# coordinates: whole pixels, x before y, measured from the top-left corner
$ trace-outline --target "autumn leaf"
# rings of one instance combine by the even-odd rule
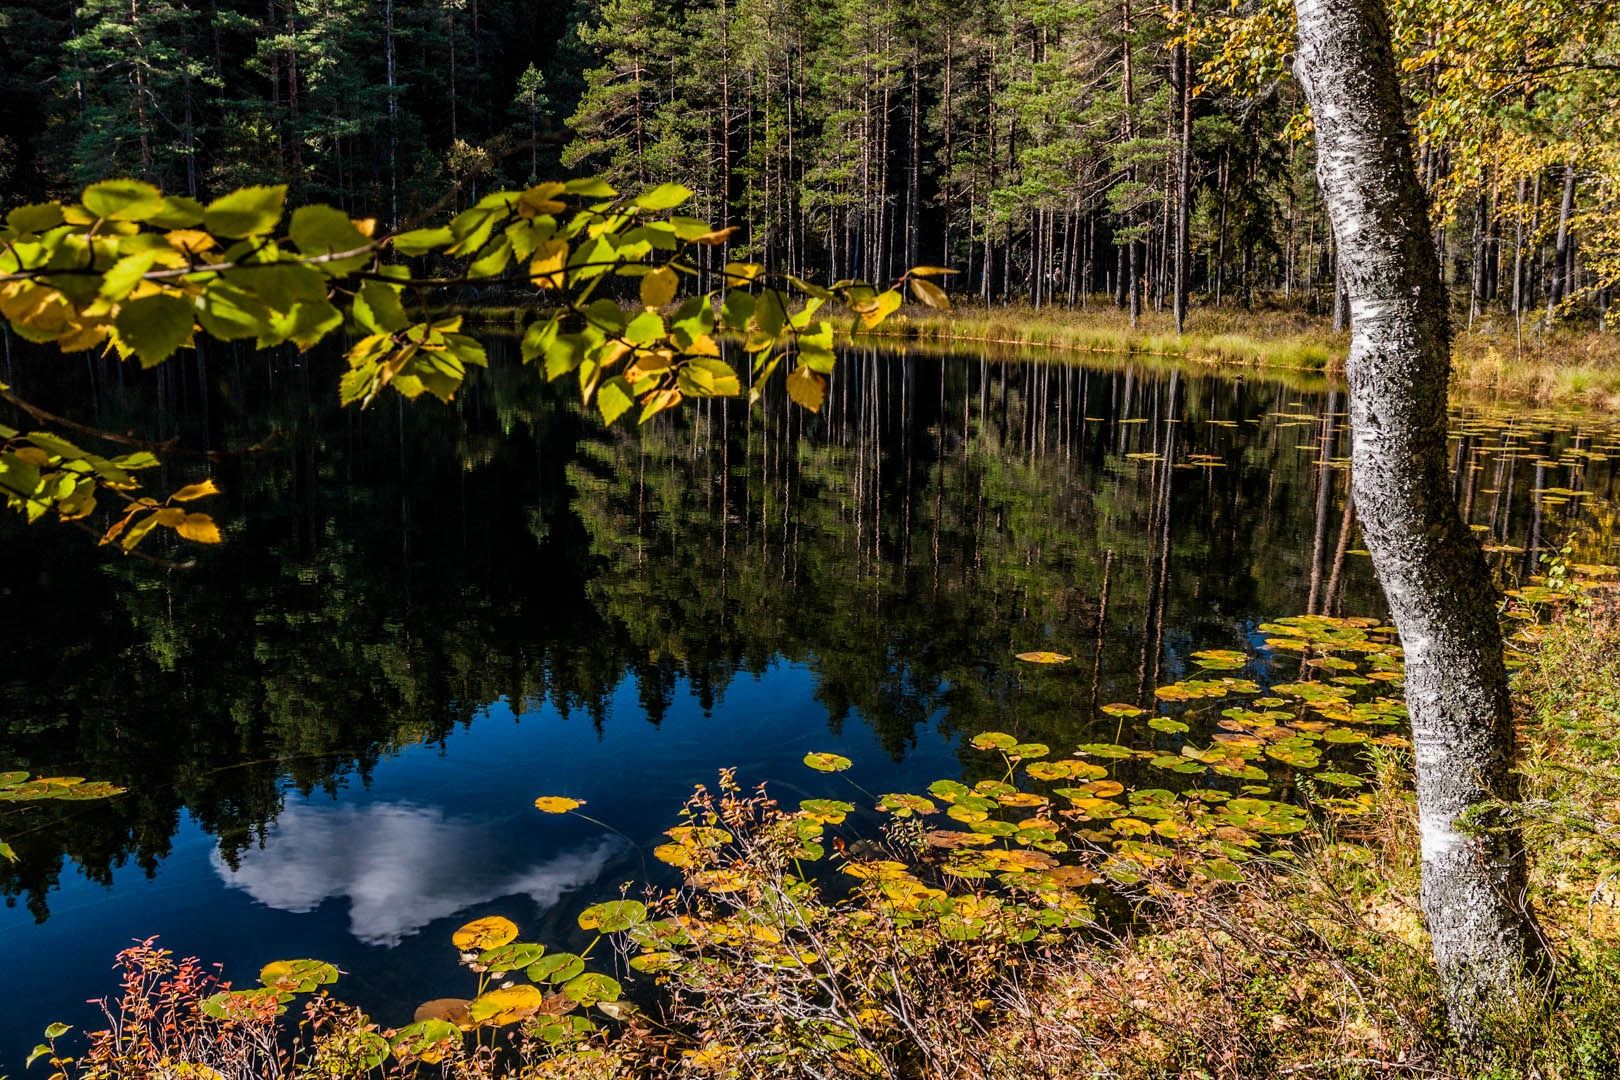
[[[464,952],[477,952],[503,945],[515,939],[519,930],[511,920],[501,916],[489,916],[467,923],[452,934],[452,945]]]
[[[219,494],[220,490],[211,478],[201,482],[187,485],[173,493],[170,497],[170,501],[178,501],[183,502],[190,501],[208,496]]]
[[[221,533],[211,516],[198,513],[189,513],[173,527],[182,538],[205,544],[217,544],[222,542]]]
[[[678,287],[678,276],[674,270],[666,266],[657,268],[642,278],[640,284],[640,297],[643,305],[649,308],[662,308],[673,300]]]

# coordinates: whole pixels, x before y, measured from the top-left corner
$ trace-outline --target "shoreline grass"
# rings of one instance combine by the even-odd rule
[[[949,314],[909,309],[893,317],[870,337],[956,347],[981,345],[1132,356],[1154,356],[1216,366],[1312,372],[1341,379],[1350,339],[1348,331],[1333,332],[1328,319],[1295,311],[1198,308],[1189,313],[1186,334],[1176,336],[1169,313],[1144,312],[1133,329],[1124,313],[1112,307],[1049,309],[1015,306],[998,308],[966,307]],[[1569,404],[1608,410],[1620,410],[1620,334],[1560,327],[1550,333],[1521,328],[1501,319],[1481,319],[1470,329],[1458,329],[1453,348],[1453,389],[1464,396],[1553,405]]]
[[[1188,315],[1186,334],[1177,336],[1168,312],[1144,311],[1133,329],[1125,313],[1105,303],[1082,309],[965,306],[947,314],[908,306],[875,331],[863,331],[862,340],[931,347],[951,352],[990,347],[1007,356],[1042,353],[1155,359],[1217,367],[1287,372],[1342,379],[1350,337],[1347,331],[1333,332],[1329,319],[1290,309],[1194,308]],[[1620,334],[1591,329],[1518,327],[1498,314],[1478,320],[1470,330],[1458,326],[1453,349],[1453,391],[1474,401],[1523,402],[1543,406],[1568,405],[1620,412]],[[520,306],[453,308],[491,326],[519,328],[528,310]]]
[[[1228,309],[1207,309],[1192,313],[1186,333],[1177,337],[1169,314],[1145,312],[1133,329],[1124,313],[1112,308],[1048,309],[1014,306],[997,308],[966,307],[949,314],[907,310],[894,316],[870,336],[878,338],[900,338],[919,342],[988,344],[1119,355],[1147,355],[1215,365],[1279,368],[1331,373],[1348,345],[1349,334],[1330,335],[1309,316],[1285,312],[1244,312]]]

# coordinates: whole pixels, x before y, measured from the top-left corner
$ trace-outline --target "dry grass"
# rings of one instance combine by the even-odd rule
[[[1512,326],[1481,325],[1473,332],[1460,334],[1453,353],[1455,386],[1471,395],[1547,404],[1572,404],[1610,410],[1620,409],[1620,335],[1590,331],[1562,330],[1549,334],[1517,335]]]
[[[1298,312],[1201,309],[1190,312],[1186,334],[1177,337],[1170,314],[1145,311],[1134,329],[1125,313],[1111,307],[1071,309],[1017,307],[963,308],[947,316],[914,310],[892,318],[873,336],[890,336],[908,340],[1008,345],[1078,352],[1168,357],[1203,363],[1322,371],[1331,369],[1348,344],[1348,335],[1331,335],[1321,321]]]
[[[1416,830],[1401,763],[1385,758],[1376,811],[1347,835],[1322,835],[1295,862],[1276,863],[1232,892],[1207,897],[1167,891],[1148,899],[1140,931],[1050,962],[1039,987],[1008,1012],[1043,1018],[1039,1024],[1010,1022],[1002,1033],[1009,1055],[1040,1059],[1039,1075],[1134,1078],[1195,1076],[1236,1080],[1301,1075],[1352,1077],[1462,1075],[1449,1068],[1435,983],[1417,908]]]
[[[1349,333],[1333,333],[1328,319],[1288,310],[1195,309],[1189,313],[1186,335],[1176,337],[1169,314],[1145,311],[1134,330],[1125,314],[1109,305],[1083,310],[967,307],[948,315],[910,310],[891,319],[875,336],[944,344],[1017,346],[1066,352],[1165,357],[1212,364],[1342,374]],[[1453,355],[1455,388],[1467,397],[1620,409],[1620,334],[1566,328],[1544,333],[1531,327],[1520,333],[1509,320],[1480,320],[1471,331],[1459,329]]]

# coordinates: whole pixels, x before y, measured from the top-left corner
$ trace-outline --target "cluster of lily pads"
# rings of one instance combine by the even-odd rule
[[[523,1034],[551,1045],[571,1043],[597,1030],[598,1024],[585,1014],[590,1010],[614,1019],[626,1019],[636,1007],[621,999],[624,990],[617,978],[587,968],[590,954],[604,937],[630,932],[648,921],[648,909],[639,901],[624,899],[595,904],[579,914],[579,926],[597,935],[581,953],[549,952],[543,944],[518,941],[519,927],[505,916],[489,916],[467,923],[452,934],[451,943],[477,980],[474,997],[440,997],[420,1004],[411,1023],[382,1033],[368,1027],[343,1032],[345,1062],[369,1072],[392,1057],[404,1064],[436,1064],[464,1048],[466,1036],[522,1024]],[[337,981],[341,972],[333,965],[313,958],[275,961],[261,969],[258,987],[220,991],[202,1001],[203,1014],[220,1021],[241,1022],[266,1019],[284,1013],[297,996],[317,992]]]
[[[0,772],[0,803],[23,804],[44,801],[89,801],[107,798],[123,793],[125,789],[102,781],[88,781],[81,777],[33,777],[25,770]],[[0,858],[15,862],[16,854],[9,844],[0,838]]]
[[[1197,675],[1156,689],[1150,702],[1105,704],[1099,712],[1125,726],[1140,723],[1140,739],[1085,743],[1063,751],[1004,732],[983,732],[970,739],[990,773],[975,780],[940,779],[921,791],[869,795],[852,784],[852,799],[810,797],[789,808],[760,795],[744,798],[731,774],[723,774],[719,796],[700,791],[652,854],[680,873],[681,885],[652,903],[623,898],[585,908],[578,925],[594,937],[578,954],[519,940],[517,924],[495,915],[457,929],[451,941],[477,980],[472,997],[428,1000],[408,1025],[368,1034],[360,1058],[434,1063],[463,1048],[466,1035],[510,1028],[563,1054],[581,1053],[603,1018],[625,1022],[636,1012],[616,974],[591,969],[595,950],[658,982],[699,994],[737,977],[800,979],[807,985],[866,985],[850,1016],[820,1023],[816,1039],[869,1046],[862,1023],[884,1023],[883,991],[863,983],[858,935],[881,927],[919,949],[964,942],[1035,947],[1095,921],[1099,906],[1114,890],[1212,888],[1243,878],[1243,863],[1262,852],[1283,856],[1316,815],[1351,816],[1371,809],[1362,778],[1344,761],[1368,746],[1402,747],[1401,654],[1392,628],[1371,619],[1300,616],[1258,626],[1271,664],[1289,663],[1291,679],[1265,687],[1247,674],[1256,657],[1230,648],[1192,653]],[[330,964],[301,959],[266,966],[257,988],[216,993],[204,1008],[219,1018],[281,1010],[298,994],[320,990],[339,976]],[[1019,654],[1035,678],[1060,677],[1068,656],[1048,651]],[[805,766],[826,774],[844,773],[854,762],[840,754],[819,751],[804,755]],[[534,801],[542,813],[581,815],[582,800],[551,794]],[[1155,770],[1168,775],[1163,786],[1139,781]]]
[[[1122,702],[1102,707],[1106,716],[1142,722],[1147,745],[1085,742],[1066,754],[1004,732],[982,732],[969,742],[998,765],[995,774],[976,781],[938,780],[922,792],[890,792],[872,798],[867,808],[839,798],[810,798],[737,824],[715,801],[696,800],[652,854],[681,872],[683,884],[657,919],[636,904],[635,921],[618,934],[630,968],[687,986],[695,972],[711,979],[721,958],[778,973],[804,969],[837,981],[853,958],[830,948],[817,925],[830,918],[867,920],[945,941],[1034,942],[1092,922],[1102,890],[1172,880],[1187,888],[1240,879],[1242,863],[1261,851],[1281,852],[1317,813],[1354,816],[1371,808],[1362,778],[1334,759],[1369,746],[1403,747],[1400,660],[1393,629],[1374,620],[1302,616],[1260,625],[1267,651],[1297,664],[1297,676],[1268,688],[1236,674],[1254,659],[1236,650],[1206,650],[1191,656],[1201,674],[1157,689],[1152,708]],[[854,764],[841,754],[812,751],[803,764],[822,773],[842,773]],[[1145,767],[1173,774],[1174,786],[1131,784],[1123,775]],[[576,813],[578,800],[546,795],[536,805],[550,813]],[[1021,653],[1026,662],[1056,668],[1069,660],[1057,652]],[[815,864],[830,854],[845,883],[835,886]],[[1285,785],[1312,791],[1309,801],[1277,791]],[[859,834],[874,821],[881,823],[878,841]]]

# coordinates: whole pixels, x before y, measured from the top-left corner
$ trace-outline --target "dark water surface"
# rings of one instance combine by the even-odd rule
[[[1328,385],[1110,364],[1086,367],[986,358],[853,354],[844,358],[823,415],[694,403],[643,430],[604,430],[496,348],[497,364],[452,407],[387,400],[366,414],[336,408],[336,361],[225,354],[141,374],[78,358],[16,365],[17,390],[105,428],[149,430],[152,414],[186,447],[242,451],[216,466],[226,544],[203,552],[151,545],[154,554],[198,558],[187,572],[109,555],[72,530],[0,524],[0,767],[108,779],[130,790],[111,802],[37,805],[0,821],[20,860],[0,867],[0,955],[11,991],[0,1015],[0,1071],[14,1071],[48,1020],[94,1025],[86,999],[113,991],[112,955],[138,937],[216,962],[244,984],[269,960],[313,955],[341,966],[343,996],[398,1025],[421,999],[468,992],[447,938],[467,918],[498,912],[518,920],[526,940],[566,941],[579,908],[659,869],[643,857],[694,785],[727,765],[785,797],[908,789],[977,768],[964,736],[992,727],[1065,750],[1118,731],[1098,703],[1150,700],[1152,687],[1187,674],[1191,650],[1255,647],[1259,621],[1302,612],[1380,615],[1381,602],[1347,510],[1343,394]],[[1541,552],[1571,539],[1576,561],[1617,562],[1620,429],[1607,419],[1518,412],[1459,415],[1454,446],[1459,497],[1507,581],[1522,582]],[[571,794],[619,832],[531,809],[538,794]],[[826,777],[799,764],[809,749],[853,757],[852,772]],[[1037,675],[1014,652],[1058,649],[1075,662]],[[182,460],[148,485],[163,490],[201,474]]]

